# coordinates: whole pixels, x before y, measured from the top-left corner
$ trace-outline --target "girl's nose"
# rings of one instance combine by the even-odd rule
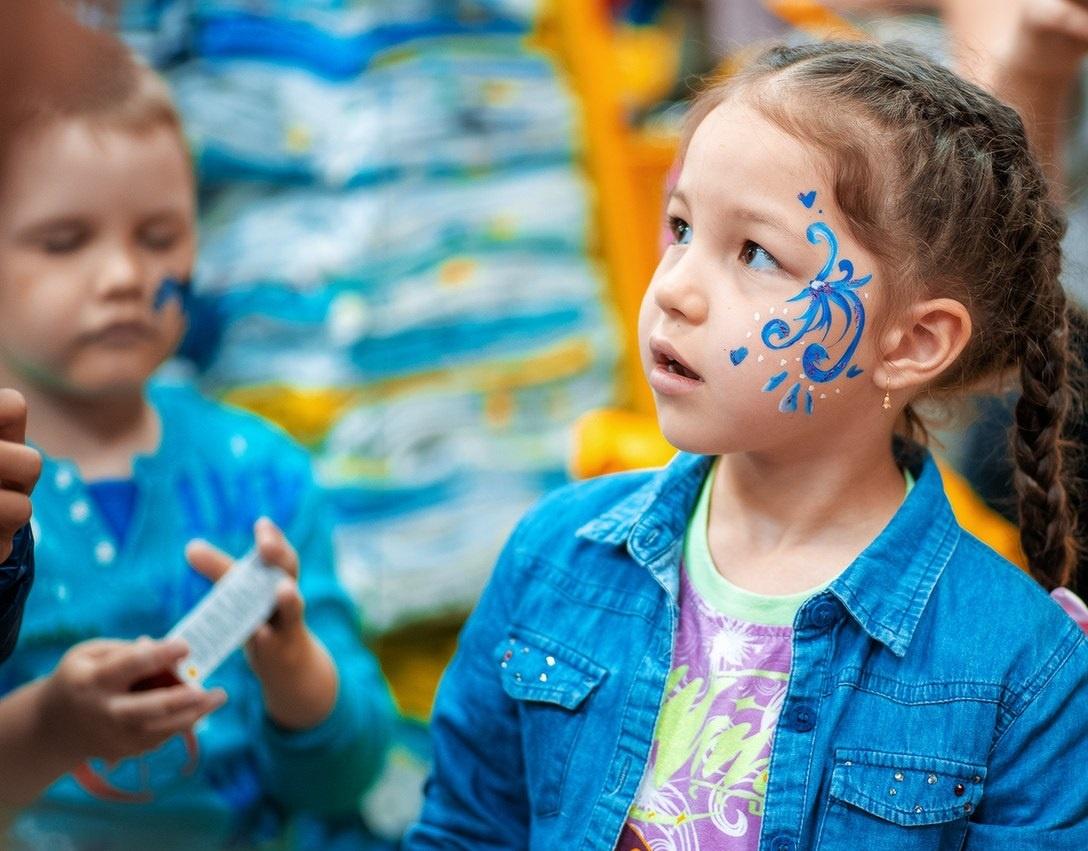
[[[655,304],[671,318],[684,320],[692,324],[699,324],[706,319],[708,310],[708,300],[699,279],[695,264],[684,262],[690,258],[686,257],[678,263],[662,273],[653,284]]]

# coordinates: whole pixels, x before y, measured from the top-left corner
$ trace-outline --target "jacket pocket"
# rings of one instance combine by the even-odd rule
[[[962,846],[968,819],[981,800],[985,776],[985,767],[941,758],[863,750],[838,749],[835,753],[835,760],[817,845],[820,849],[865,848],[871,851],[909,849],[932,849],[936,851],[954,851]]]
[[[543,817],[559,812],[563,784],[587,713],[587,700],[605,676],[605,669],[564,645],[537,632],[514,627],[496,649],[503,690],[517,703],[527,783],[534,814]]]

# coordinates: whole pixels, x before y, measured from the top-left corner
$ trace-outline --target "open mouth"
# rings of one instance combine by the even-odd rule
[[[663,368],[668,372],[695,381],[701,381],[702,377],[679,358],[676,352],[672,350],[670,346],[662,343],[656,343],[651,346],[656,365]]]
[[[700,380],[700,376],[675,359],[667,358],[665,364],[667,370],[671,373],[677,374],[693,380]]]

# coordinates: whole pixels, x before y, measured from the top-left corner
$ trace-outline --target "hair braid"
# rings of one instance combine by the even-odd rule
[[[1015,425],[1012,436],[1015,487],[1018,495],[1022,545],[1032,573],[1046,588],[1050,589],[1070,583],[1075,562],[1075,523],[1066,486],[1063,461],[1064,425],[1070,406],[1068,375],[1068,324],[1065,295],[1060,287],[1053,287],[1048,295],[1050,304],[1032,328],[1026,329],[1020,368],[1021,395],[1015,409]]]

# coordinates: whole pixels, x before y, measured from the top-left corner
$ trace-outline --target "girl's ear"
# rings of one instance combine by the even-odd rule
[[[916,390],[933,381],[952,365],[966,347],[972,333],[972,322],[968,309],[960,302],[946,297],[915,303],[900,320],[887,330],[881,342],[881,349],[884,353],[883,362],[873,370],[873,379],[879,390]]]

